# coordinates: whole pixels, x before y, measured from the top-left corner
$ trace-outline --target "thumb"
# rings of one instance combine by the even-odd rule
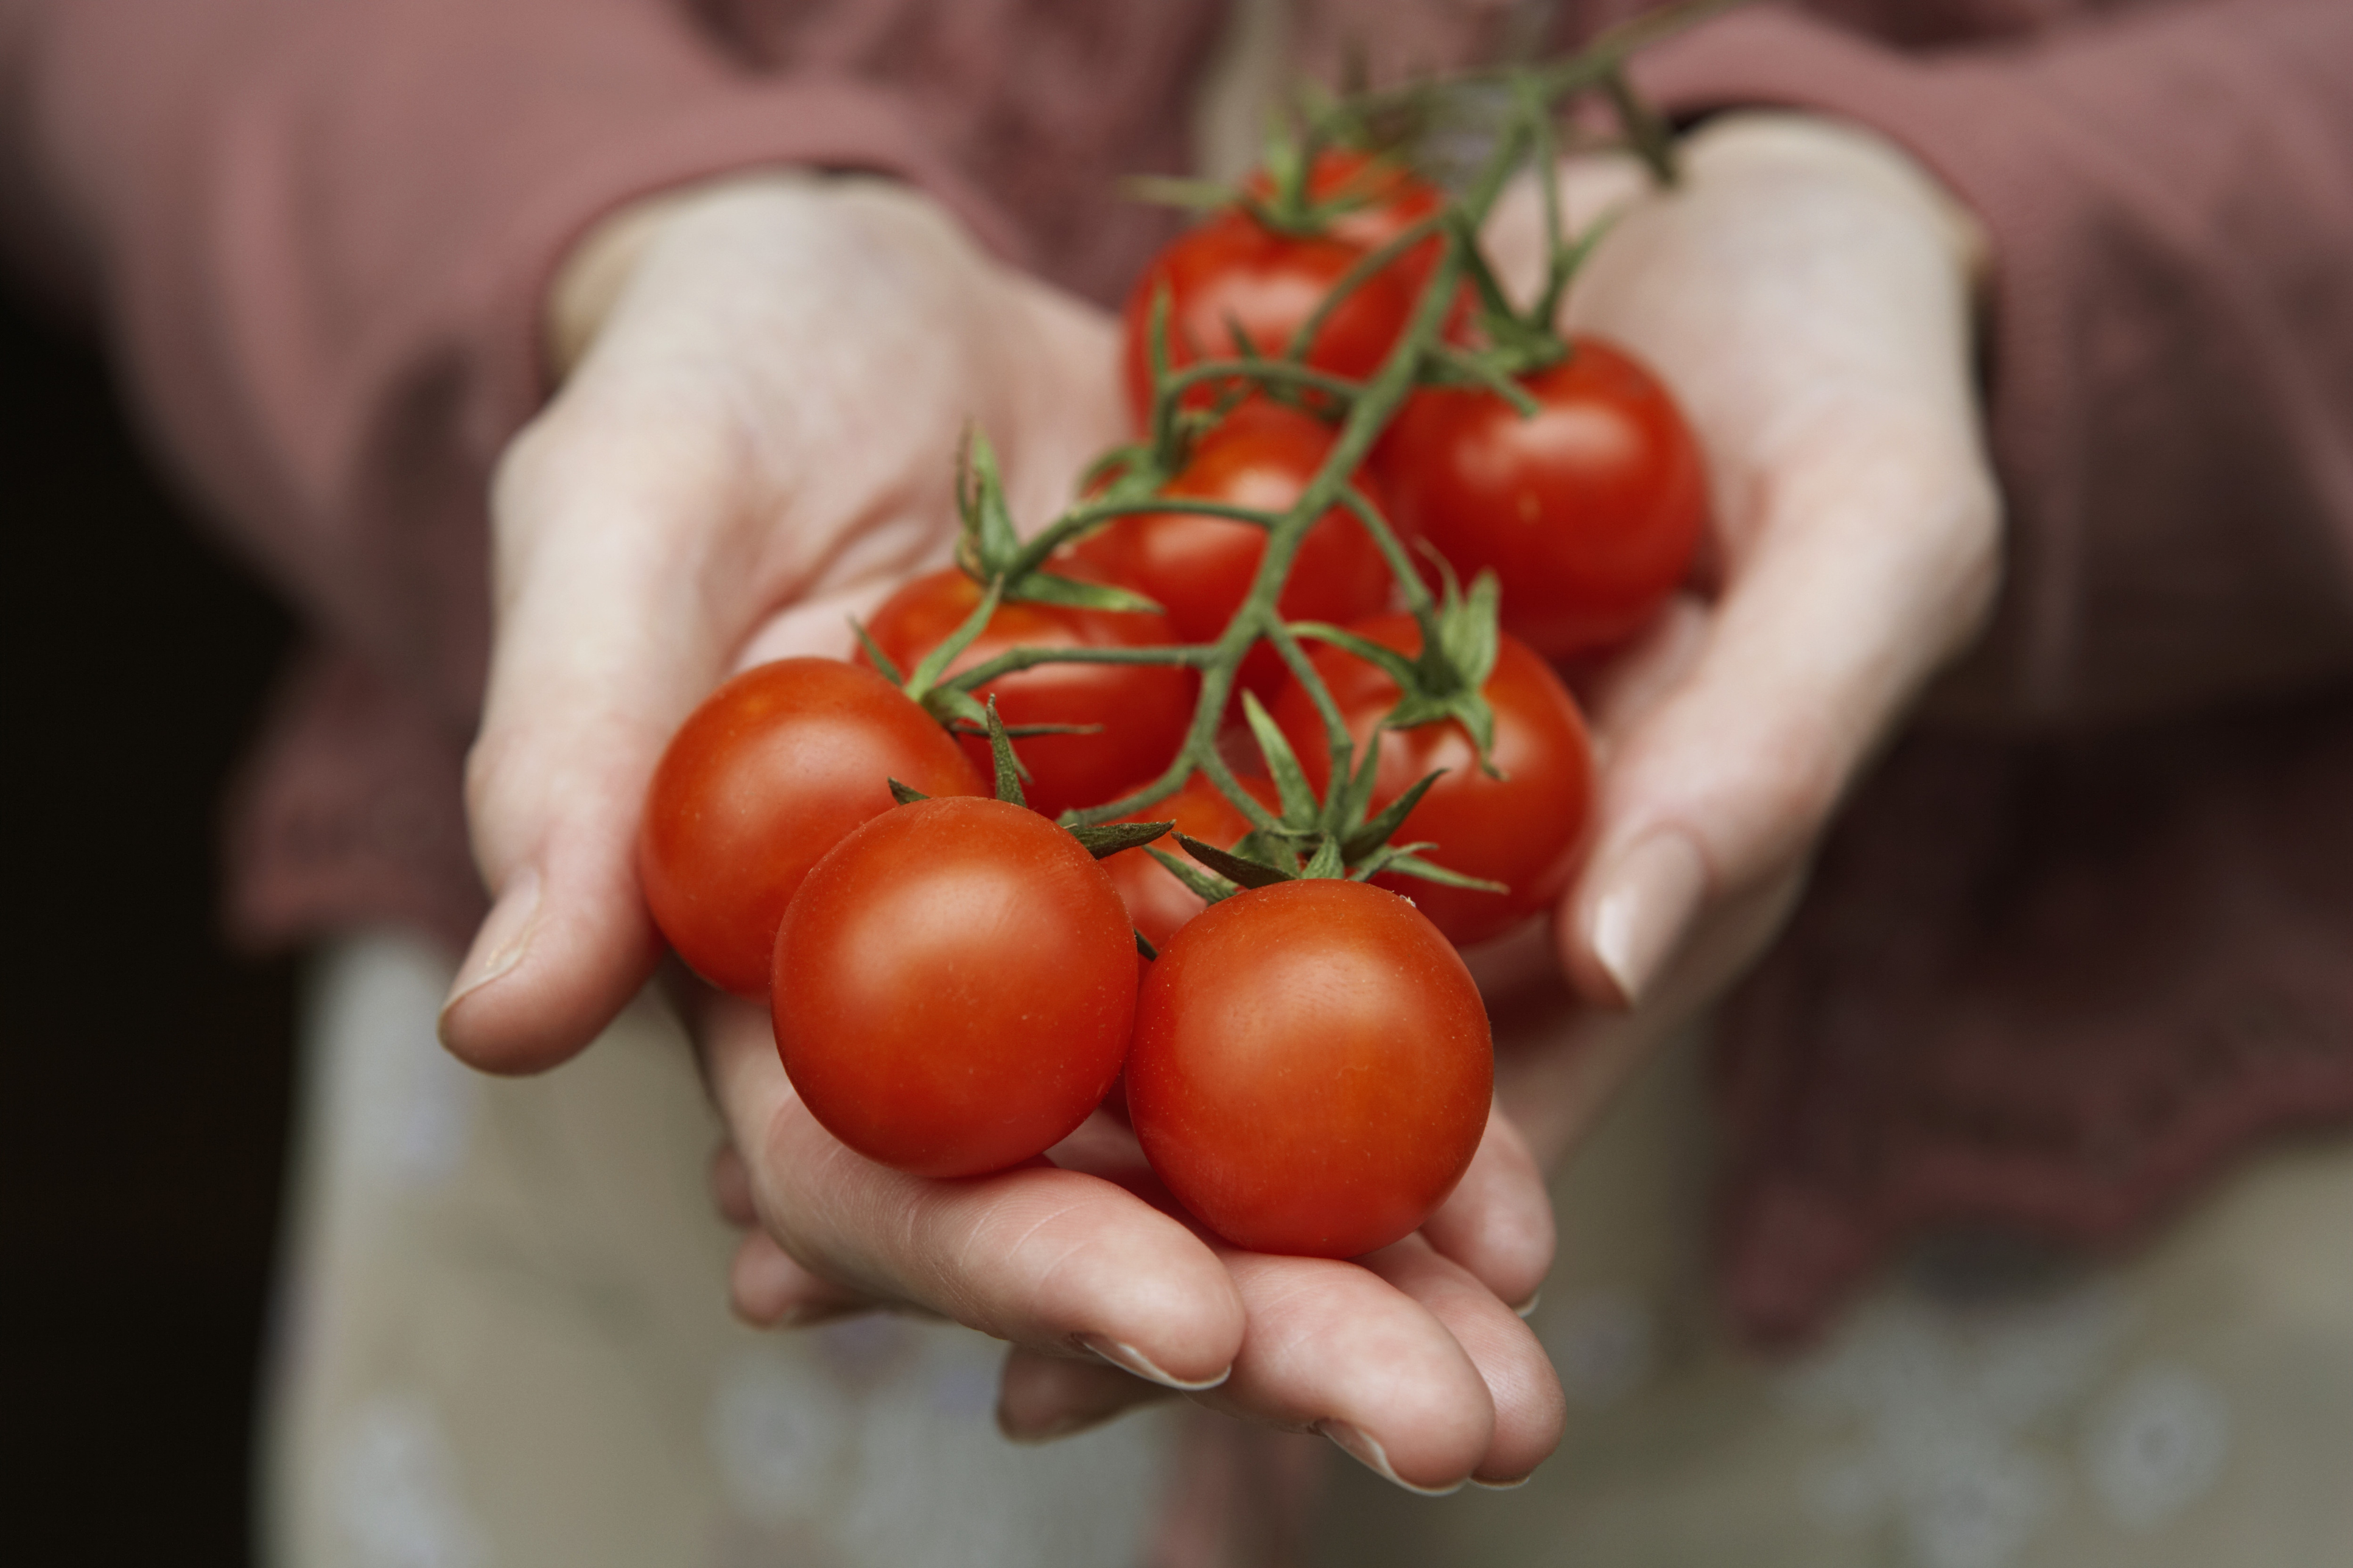
[[[1998,501],[1968,448],[1942,430],[1908,429],[1888,420],[1855,447],[1841,440],[1817,461],[1792,461],[1765,488],[1752,545],[1718,603],[1704,610],[1686,603],[1641,651],[1673,668],[1616,712],[1606,692],[1596,718],[1607,743],[1595,850],[1557,927],[1566,966],[1589,998],[1623,1004],[1645,999],[1669,970],[1705,969],[1705,984],[1684,973],[1675,990],[1707,990],[1753,958],[1787,910],[1815,843],[1846,790],[1929,678],[1974,637],[1989,609],[1999,568]]]

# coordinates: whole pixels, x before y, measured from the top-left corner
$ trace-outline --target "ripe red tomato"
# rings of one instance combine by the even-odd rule
[[[1033,777],[1024,789],[1031,806],[1047,815],[1107,801],[1156,775],[1174,757],[1191,718],[1198,676],[1187,669],[1167,666],[1062,663],[1039,666],[991,681],[976,694],[984,702],[993,694],[1007,725],[1042,723],[1099,724],[1099,733],[1029,737],[1015,742]],[[1016,647],[1099,647],[1159,646],[1179,641],[1165,616],[1086,610],[1029,603],[1000,605],[985,630],[951,666],[951,672],[971,668]],[[866,626],[871,637],[902,671],[910,669],[958,626],[978,604],[982,590],[961,572],[950,568],[912,580],[878,607]],[[968,756],[985,778],[994,774],[987,741],[969,736],[964,742]]]
[[[1496,779],[1479,769],[1472,738],[1456,720],[1382,732],[1373,801],[1377,812],[1431,771],[1447,770],[1403,822],[1393,842],[1433,841],[1424,858],[1448,868],[1508,885],[1508,894],[1450,887],[1399,874],[1375,880],[1411,899],[1448,938],[1463,945],[1487,939],[1552,906],[1566,889],[1583,847],[1592,787],[1589,742],[1576,701],[1549,667],[1516,638],[1504,634],[1493,670],[1482,689],[1495,716],[1492,760],[1505,776]],[[1359,749],[1398,699],[1396,685],[1377,666],[1329,646],[1315,649],[1313,658]],[[1307,691],[1294,684],[1282,692],[1271,711],[1320,794],[1330,775],[1330,756],[1324,727]],[[1360,623],[1347,629],[1411,657],[1421,651],[1419,626],[1401,613]]]
[[[953,739],[918,706],[872,671],[828,658],[792,658],[756,667],[721,685],[683,723],[670,742],[650,783],[637,849],[639,877],[655,921],[686,963],[711,983],[754,998],[767,991],[775,932],[792,895],[811,866],[853,828],[892,807],[890,777],[934,795],[982,795],[981,782]]]
[[[1541,412],[1525,419],[1493,392],[1469,388],[1423,388],[1409,399],[1372,457],[1393,517],[1404,530],[1422,535],[1464,578],[1492,568],[1503,583],[1502,624],[1541,654],[1556,659],[1606,647],[1637,631],[1684,577],[1707,517],[1706,479],[1699,447],[1667,389],[1639,363],[1605,341],[1577,337],[1567,358],[1522,381]]]
[[[879,1162],[927,1177],[964,1176],[1006,1168],[1038,1154],[1075,1129],[1103,1099],[1121,1068],[1132,1029],[1137,973],[1129,921],[1109,878],[1071,835],[1037,813],[992,799],[936,798],[888,811],[845,838],[808,873],[776,933],[771,1012],[784,1068],[813,1115],[847,1145]]]
[[[1238,323],[1261,355],[1278,358],[1334,286],[1365,253],[1361,247],[1340,238],[1280,235],[1240,210],[1228,210],[1182,235],[1158,255],[1140,279],[1124,309],[1124,367],[1130,407],[1140,426],[1151,410],[1150,337],[1153,300],[1164,287],[1171,299],[1166,338],[1170,367],[1177,370],[1202,358],[1233,358],[1241,352],[1231,329]],[[1308,366],[1352,380],[1370,375],[1393,346],[1415,300],[1406,278],[1386,268],[1354,289],[1326,318],[1303,356]],[[1197,387],[1185,400],[1187,406],[1204,406],[1216,400],[1216,388]]]
[[[1240,894],[1208,909],[1178,932],[1147,974],[1127,1069],[1128,1105],[1142,1145],[1155,1173],[1187,1208],[1230,1241],[1256,1251],[1354,1258],[1410,1234],[1451,1192],[1476,1150],[1489,1112],[1493,1061],[1487,1018],[1476,986],[1451,946],[1407,900],[1366,884],[1321,879],[1287,882]]]
[[[1243,521],[1179,511],[1125,515],[1079,543],[1072,554],[1106,580],[1134,588],[1163,606],[1180,640],[1205,643],[1220,635],[1243,600],[1266,551],[1265,531]],[[1306,413],[1266,400],[1255,398],[1238,406],[1194,444],[1184,467],[1164,488],[1165,494],[1282,512],[1298,500],[1329,452],[1335,438],[1332,429]],[[1278,603],[1284,619],[1344,622],[1375,613],[1388,604],[1392,580],[1373,537],[1345,507],[1335,506],[1319,518],[1303,540]],[[1240,684],[1265,696],[1281,685],[1285,670],[1274,650],[1262,645],[1245,659]],[[1378,490],[1360,478],[1360,486],[1378,506]]]
[[[1141,848],[1122,851],[1101,862],[1115,886],[1136,930],[1156,949],[1165,945],[1185,923],[1202,911],[1205,903]],[[1230,847],[1250,831],[1250,822],[1205,774],[1194,773],[1176,794],[1124,819],[1134,821],[1173,821],[1175,830],[1222,848]],[[1172,835],[1150,847],[1190,860]]]

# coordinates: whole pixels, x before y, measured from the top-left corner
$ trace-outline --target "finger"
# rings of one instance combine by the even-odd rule
[[[1212,1409],[1285,1427],[1317,1430],[1383,1478],[1411,1490],[1437,1494],[1456,1489],[1485,1462],[1495,1433],[1496,1411],[1487,1383],[1462,1347],[1432,1311],[1356,1263],[1229,1251],[1223,1256],[1249,1315],[1249,1334],[1226,1384],[1196,1398]]]
[[[754,1229],[740,1241],[729,1269],[730,1305],[739,1318],[756,1328],[802,1327],[880,1305],[872,1297],[842,1288],[803,1267],[763,1231]]]
[[[532,1071],[562,1059],[595,1036],[646,980],[660,950],[635,876],[634,851],[644,788],[670,731],[717,676],[724,647],[681,520],[706,521],[728,506],[725,454],[684,421],[643,422],[592,387],[563,399],[512,447],[497,484],[499,606],[483,724],[468,763],[469,813],[478,859],[497,900],[460,971],[442,1016],[442,1037],[459,1057],[491,1071]]]
[[[1042,1164],[962,1181],[927,1181],[874,1163],[840,1144],[805,1109],[781,1068],[764,1010],[723,998],[705,1029],[712,1085],[737,1147],[746,1152],[758,1207],[767,1227],[807,1268],[854,1291],[922,1306],[999,1338],[1050,1352],[1093,1354],[1171,1387],[1208,1387],[1223,1379],[1243,1341],[1243,1304],[1225,1268],[1187,1227],[1109,1181]]]
[[[1542,1170],[1518,1130],[1499,1108],[1492,1110],[1485,1131],[1467,1172],[1445,1203],[1423,1223],[1420,1233],[1430,1247],[1468,1272],[1490,1296],[1518,1308],[1532,1303],[1553,1260],[1556,1238],[1552,1209]]]
[[[1100,1361],[1050,1355],[1018,1346],[1009,1349],[1002,1373],[997,1418],[1001,1432],[1020,1442],[1046,1442],[1098,1426],[1137,1405],[1174,1397],[1175,1391]]]
[[[1567,1406],[1559,1381],[1537,1340],[1522,1319],[1472,1274],[1418,1238],[1410,1237],[1360,1260],[1362,1266],[1426,1309],[1441,1324],[1480,1373],[1493,1407],[1493,1427],[1489,1446],[1471,1473],[1471,1479],[1491,1486],[1516,1486],[1559,1445]]]

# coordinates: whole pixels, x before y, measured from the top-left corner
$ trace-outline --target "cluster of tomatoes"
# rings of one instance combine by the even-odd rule
[[[1128,1116],[1152,1167],[1183,1207],[1232,1242],[1261,1250],[1353,1257],[1411,1232],[1460,1179],[1485,1127],[1493,1068],[1485,1011],[1458,952],[1552,905],[1576,869],[1591,788],[1585,726],[1552,661],[1604,648],[1637,629],[1684,575],[1704,517],[1698,451],[1664,389],[1620,350],[1498,317],[1498,296],[1440,192],[1384,158],[1330,147],[1251,184],[1152,263],[1126,311],[1128,391],[1146,440],[1099,466],[1079,525],[1032,569],[1008,576],[968,529],[964,565],[910,581],[871,616],[859,662],[794,658],[748,670],[719,689],[678,731],[650,786],[638,858],[649,905],[677,952],[713,984],[770,1001],[783,1063],[809,1110],[853,1150],[925,1176],[975,1175],[1035,1159],[1102,1105]],[[1436,343],[1342,489],[1325,474],[1359,389],[1431,318]],[[1293,647],[1227,637],[1246,605],[1270,596]],[[1291,552],[1280,577],[1262,570],[1275,537]],[[1509,336],[1517,358],[1482,352]]]

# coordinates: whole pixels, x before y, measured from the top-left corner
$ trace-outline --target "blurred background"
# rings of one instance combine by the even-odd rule
[[[0,424],[0,515],[8,520],[6,748],[17,812],[8,840],[7,1030],[0,1174],[0,1297],[10,1330],[8,1411],[30,1462],[11,1489],[19,1540],[73,1541],[75,1562],[226,1564],[248,1561],[248,1453],[290,1103],[294,963],[227,952],[217,935],[216,828],[227,773],[253,731],[265,689],[288,646],[290,621],[264,589],[214,546],[143,458],[96,350],[10,303],[0,304],[5,417]]]

